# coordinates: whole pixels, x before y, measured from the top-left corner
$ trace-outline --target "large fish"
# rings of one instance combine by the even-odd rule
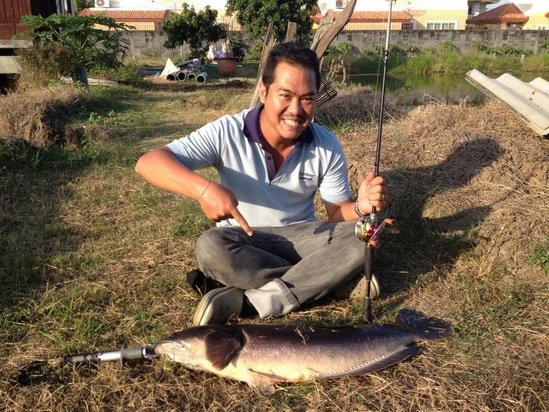
[[[274,384],[280,382],[296,382],[315,379],[331,379],[368,373],[388,367],[420,353],[422,348],[415,344],[422,340],[448,337],[454,335],[452,325],[438,319],[429,318],[418,312],[404,309],[399,312],[394,325],[373,325],[362,327],[323,327],[280,325],[208,325],[189,328],[173,335],[157,343],[153,350],[160,356],[182,364],[187,368],[211,372],[221,376],[245,382],[257,388],[264,394],[273,394],[275,390]]]

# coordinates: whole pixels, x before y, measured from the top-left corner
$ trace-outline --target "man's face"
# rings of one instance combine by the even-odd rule
[[[290,140],[295,141],[313,120],[316,107],[317,94],[315,73],[313,69],[306,68],[280,61],[275,70],[275,80],[267,89],[263,83],[260,84],[260,98],[264,106],[262,121],[265,138],[272,143]]]

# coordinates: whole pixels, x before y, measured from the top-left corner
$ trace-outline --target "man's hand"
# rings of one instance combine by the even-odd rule
[[[372,206],[376,207],[376,211],[381,211],[388,207],[390,202],[388,194],[388,190],[385,184],[384,178],[380,176],[375,176],[373,172],[370,172],[368,176],[364,179],[359,188],[357,201],[360,212],[364,214],[369,214],[372,210]]]
[[[210,182],[209,185],[202,194],[198,200],[202,209],[207,217],[211,220],[218,222],[232,217],[248,235],[252,236],[253,232],[246,220],[238,210],[238,201],[234,193],[225,187],[215,182]]]

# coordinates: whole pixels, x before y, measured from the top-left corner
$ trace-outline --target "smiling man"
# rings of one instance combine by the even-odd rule
[[[258,314],[262,318],[286,314],[323,297],[335,289],[353,281],[364,265],[364,243],[354,235],[354,226],[360,215],[370,213],[373,205],[381,212],[388,204],[387,190],[383,178],[372,173],[361,183],[356,201],[351,198],[344,152],[335,135],[314,122],[320,75],[319,62],[313,50],[295,43],[281,43],[274,46],[268,57],[259,87],[261,104],[258,108],[223,117],[168,145],[151,151],[138,160],[136,171],[152,184],[182,195],[196,199],[207,217],[217,223],[216,227],[204,232],[197,241],[196,254],[200,269],[189,273],[188,280],[191,286],[203,292],[212,285],[219,286],[205,294],[196,311],[193,321],[196,325],[224,323],[232,317]],[[330,221],[320,222],[315,215],[314,197],[318,190]],[[212,166],[218,171],[219,183],[207,179],[193,171]],[[371,297],[379,295],[379,284],[374,277]]]

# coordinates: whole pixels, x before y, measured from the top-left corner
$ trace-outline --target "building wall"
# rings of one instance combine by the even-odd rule
[[[505,31],[463,30],[458,31],[450,30],[443,31],[429,30],[416,30],[414,31],[398,31],[391,33],[391,43],[402,48],[408,45],[416,46],[421,50],[432,48],[437,50],[441,43],[448,42],[452,43],[462,52],[474,50],[473,44],[478,43],[491,47],[502,47],[511,46],[518,49],[531,49],[534,53],[545,52],[541,47],[544,41],[549,41],[549,31],[533,30],[526,31],[522,30]],[[379,31],[365,31],[361,32],[342,32],[331,44],[336,45],[341,42],[350,42],[360,50],[371,49],[377,45],[383,45],[385,41],[385,32]]]
[[[412,45],[422,50],[432,48],[437,49],[441,43],[450,42],[463,52],[474,49],[473,44],[478,43],[491,47],[501,47],[510,46],[520,49],[531,49],[534,53],[545,52],[541,47],[544,41],[549,41],[549,30],[520,30],[508,31],[502,30],[496,31],[474,30],[407,30],[391,32],[391,44],[404,48],[405,46]],[[129,41],[127,57],[134,58],[149,56],[161,56],[165,57],[177,55],[184,56],[190,51],[184,46],[182,50],[169,50],[162,47],[166,37],[163,32],[134,31],[124,34]],[[386,29],[382,30],[354,31],[343,31],[333,40],[332,45],[336,45],[343,42],[351,43],[360,50],[370,50],[377,46],[383,46],[385,43]],[[256,45],[260,40],[249,40],[243,32],[231,32],[228,36],[241,39],[250,46]]]
[[[454,30],[461,30],[465,28],[465,22],[467,18],[467,9],[463,10],[426,10],[422,12],[420,11],[411,12],[412,15],[417,22],[415,28],[419,30],[423,29],[427,29],[429,23],[437,22],[442,23],[450,23],[454,24]]]
[[[523,28],[529,30],[539,30],[537,29],[549,30],[549,18],[545,17],[546,11],[532,13],[528,15],[529,19]],[[549,12],[549,5],[548,10]]]
[[[420,10],[464,10],[467,14],[468,4],[467,0],[397,0],[395,4],[391,8],[395,11]],[[354,11],[387,11],[389,7],[389,4],[387,0],[357,0]],[[327,9],[336,9],[336,0],[321,0],[319,2],[325,2]],[[348,0],[344,0],[343,3],[344,7],[348,2]]]

